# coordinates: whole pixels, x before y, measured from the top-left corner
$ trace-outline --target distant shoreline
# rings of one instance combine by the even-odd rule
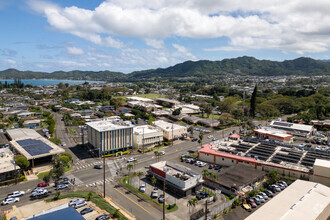
[[[101,81],[83,80],[69,80],[51,79],[21,79],[21,82],[25,84],[26,85],[31,84],[35,86],[46,86],[57,85],[60,83],[67,83],[70,85],[78,85],[82,84],[86,82],[93,84],[96,83],[96,84],[101,83],[105,83],[105,81]],[[14,83],[14,79],[0,79],[0,82],[3,84],[7,81],[8,84]]]

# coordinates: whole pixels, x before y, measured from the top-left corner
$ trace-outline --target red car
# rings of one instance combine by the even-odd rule
[[[38,184],[38,187],[44,187],[49,186],[49,183],[42,182]]]

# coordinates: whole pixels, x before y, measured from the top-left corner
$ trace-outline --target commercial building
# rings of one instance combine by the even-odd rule
[[[27,120],[23,122],[23,126],[26,127],[31,127],[31,126],[35,127],[40,126],[41,122],[41,120],[37,119],[33,119],[35,120]]]
[[[148,103],[153,103],[153,100],[151,99],[140,97],[134,96],[130,96],[132,97],[126,97],[126,100],[127,102],[132,101],[136,101]]]
[[[143,102],[139,101],[129,101],[128,103],[127,101],[127,106],[132,108],[136,106],[142,109],[143,109],[143,111],[147,112],[159,110],[162,110],[162,106],[150,103]]]
[[[156,146],[162,143],[163,141],[163,132],[161,129],[148,125],[141,125],[143,126],[138,126],[134,127],[133,131],[134,133],[134,147],[139,149],[143,148],[147,148]]]
[[[330,215],[330,188],[319,183],[311,182],[301,180],[297,180],[281,192],[250,215],[244,220],[264,220],[266,215],[268,220],[279,220],[277,219],[286,220],[298,219],[305,220],[315,220],[328,219]]]
[[[284,130],[293,135],[297,136],[308,137],[312,135],[314,131],[314,127],[310,125],[306,125],[302,124],[292,123],[281,121],[273,121],[270,123],[270,127],[282,130]]]
[[[167,161],[162,161],[149,165],[148,174],[157,178],[162,184],[165,179],[166,189],[179,196],[186,196],[190,194],[199,190],[203,181],[202,176],[197,173],[192,171],[188,168],[184,166]]]
[[[21,169],[17,166],[15,166],[14,154],[13,153],[9,148],[1,148],[0,151],[0,182],[10,179],[13,179],[15,175],[15,171]]]
[[[164,98],[157,98],[156,101],[157,104],[163,105],[163,103],[168,103],[173,107],[181,104],[179,101],[175,100],[168,99]]]
[[[320,183],[330,187],[330,160],[328,160],[316,159],[313,168],[314,174],[312,177],[312,181]]]
[[[101,153],[115,153],[119,151],[126,151],[133,148],[133,126],[130,124],[120,119],[113,119],[109,118],[108,120],[97,121],[86,123],[88,132],[88,143],[97,150]]]
[[[293,135],[288,134],[281,130],[265,127],[266,128],[262,128],[254,130],[254,132],[256,135],[265,139],[275,140],[283,143],[287,143],[288,144],[293,142]]]
[[[187,128],[183,126],[172,123],[167,122],[162,120],[158,120],[153,122],[153,125],[161,129],[163,132],[164,139],[168,140],[166,141],[171,141],[177,138],[179,138],[187,134]]]
[[[39,133],[32,129],[13,129],[11,130],[7,130],[7,134],[10,139],[10,145],[12,146],[13,150],[17,152],[25,157],[30,160],[33,168],[35,165],[35,163],[42,163],[52,161],[54,155],[55,156],[66,151],[60,147],[47,139],[41,136]]]

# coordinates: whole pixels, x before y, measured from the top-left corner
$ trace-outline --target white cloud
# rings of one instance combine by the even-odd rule
[[[13,66],[17,64],[18,63],[14,60],[10,59],[4,59],[3,61],[8,64],[10,65],[14,65]]]
[[[70,54],[76,55],[80,55],[84,54],[84,52],[81,48],[73,47],[67,47],[67,52]]]
[[[145,41],[147,45],[152,47],[156,49],[159,49],[164,48],[164,42],[162,40],[152,39],[145,39]]]
[[[145,40],[147,45],[157,49],[161,48],[161,42],[154,39],[164,39],[176,36],[191,38],[210,38],[229,37],[228,48],[265,49],[272,49],[298,53],[321,52],[326,51],[330,45],[330,15],[329,11],[330,1],[322,0],[302,0],[298,1],[278,0],[238,0],[234,1],[230,0],[155,0],[151,1],[135,0],[106,0],[93,10],[88,10],[74,6],[63,8],[48,2],[37,0],[30,0],[29,4],[31,8],[43,14],[51,27],[62,32],[69,33],[103,46],[122,48],[124,44],[113,37],[137,37]]]
[[[183,46],[181,45],[176,44],[172,44],[172,45],[179,53],[180,54],[185,55],[183,56],[189,59],[193,59],[193,60],[197,58]]]

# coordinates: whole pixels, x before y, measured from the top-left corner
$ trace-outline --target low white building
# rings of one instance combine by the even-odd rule
[[[178,108],[181,108],[181,113],[184,114],[197,114],[201,112],[200,109],[200,107],[196,105],[190,104],[187,104],[183,105],[178,105],[174,107],[174,110]]]
[[[35,120],[27,120],[23,122],[23,126],[25,127],[29,127],[31,126],[36,127],[41,125],[41,120],[37,119],[33,119]]]
[[[162,120],[158,120],[153,122],[153,125],[161,129],[163,132],[164,139],[171,141],[174,139],[179,138],[182,136],[187,134],[187,129],[185,126],[177,125],[179,124],[170,123]]]
[[[270,123],[270,127],[287,131],[289,133],[296,136],[308,137],[313,134],[314,130],[314,127],[310,125],[299,124],[295,123],[291,123],[283,121],[273,121]]]
[[[271,140],[276,140],[284,143],[288,143],[288,144],[293,142],[293,135],[287,134],[285,131],[272,128],[270,128],[264,127],[266,128],[262,128],[254,130],[254,133],[261,137],[270,139]]]
[[[330,187],[330,161],[328,160],[316,159],[314,164],[313,166],[313,170],[314,172],[312,177],[312,181],[320,183]]]
[[[151,99],[140,97],[134,96],[130,96],[132,97],[126,97],[126,101],[128,102],[129,101],[136,101],[148,103],[153,103],[153,100]]]
[[[195,192],[200,189],[202,184],[203,180],[201,175],[184,166],[168,161],[162,161],[149,165],[149,169],[148,173],[156,178],[161,181],[166,180],[166,186],[167,190],[174,192],[177,196],[185,196],[189,195],[193,192]]]
[[[143,125],[141,126],[137,126],[133,128],[134,138],[134,146],[139,149],[142,148],[147,148],[156,146],[163,142],[163,131],[159,128],[153,126],[147,125]]]
[[[15,169],[20,170],[20,168],[19,166],[15,166],[14,154],[13,153],[9,148],[1,148],[0,151],[0,182],[10,179],[13,179],[15,175]]]

